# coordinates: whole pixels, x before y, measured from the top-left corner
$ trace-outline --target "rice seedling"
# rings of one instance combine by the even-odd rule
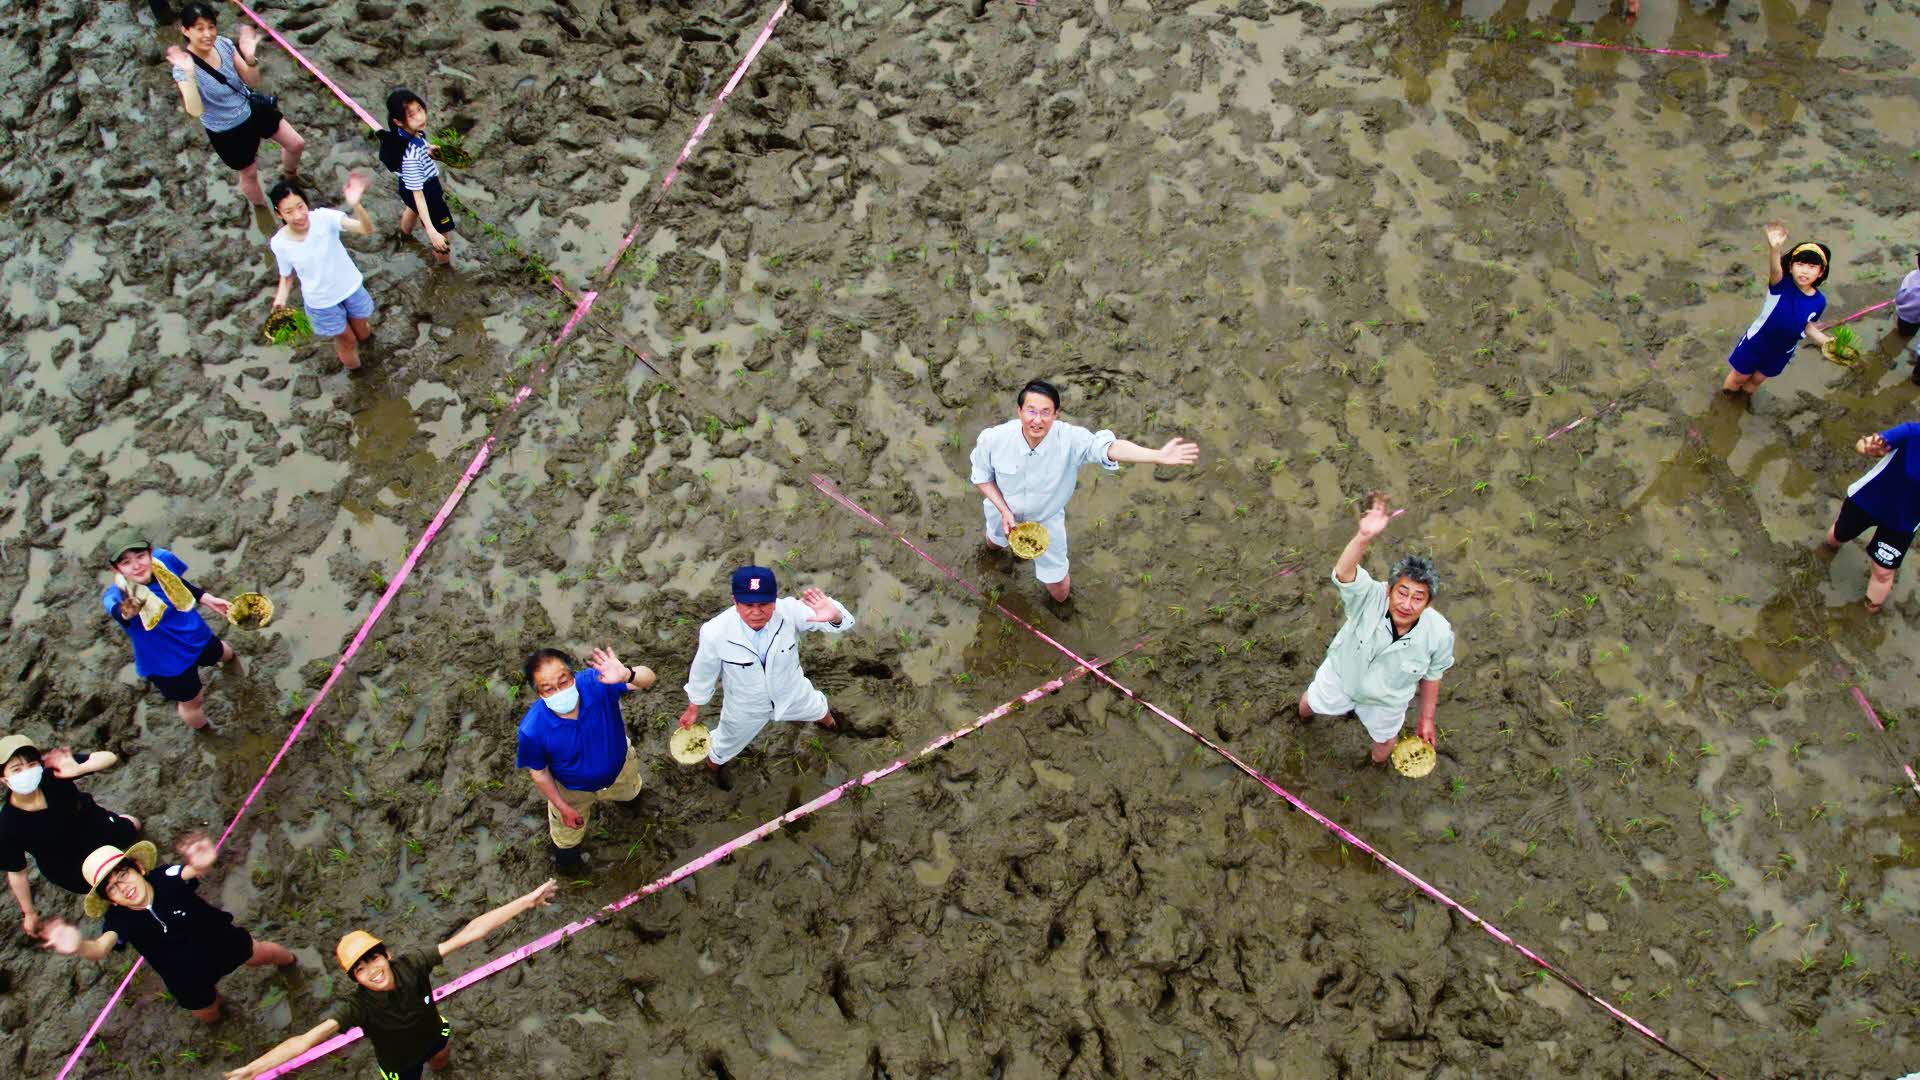
[[[265,320],[262,332],[265,339],[273,345],[295,345],[311,338],[313,333],[312,323],[303,310],[282,307],[274,309]]]

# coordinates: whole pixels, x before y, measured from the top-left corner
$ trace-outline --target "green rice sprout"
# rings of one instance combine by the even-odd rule
[[[291,308],[276,308],[268,317],[263,327],[263,336],[273,345],[287,345],[296,344],[312,336],[314,328],[304,311]]]

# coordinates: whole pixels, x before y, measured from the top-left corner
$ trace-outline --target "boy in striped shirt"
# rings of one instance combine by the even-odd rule
[[[428,122],[425,101],[408,89],[398,87],[387,97],[388,129],[383,132],[379,154],[382,164],[397,175],[397,191],[404,208],[399,227],[402,236],[412,236],[416,221],[425,225],[429,244],[438,265],[448,265],[451,261],[449,234],[457,231],[440,183],[440,172],[432,147],[423,136]]]

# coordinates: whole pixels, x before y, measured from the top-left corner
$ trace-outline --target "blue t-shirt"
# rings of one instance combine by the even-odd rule
[[[573,791],[596,791],[610,786],[623,768],[627,754],[627,738],[618,699],[628,691],[626,685],[600,683],[598,673],[589,668],[573,673],[580,700],[574,720],[558,716],[538,698],[523,717],[518,729],[516,768],[548,770],[561,785]]]
[[[1920,523],[1920,448],[1912,456],[1904,452],[1905,446],[1920,436],[1920,423],[1908,422],[1882,432],[1881,436],[1893,449],[1876,463],[1874,467],[1848,488],[1848,496],[1879,524],[1891,530],[1912,533]]]
[[[144,627],[137,613],[129,620],[120,619],[117,608],[124,595],[118,585],[108,585],[102,595],[102,604],[107,613],[130,636],[137,674],[143,678],[178,676],[190,668],[215,635],[196,607],[183,613],[169,604],[161,620],[150,630]],[[187,565],[169,550],[154,548],[151,556],[182,578],[197,601],[203,591],[185,580]],[[159,594],[158,582],[150,582],[148,588]]]
[[[1748,351],[1750,356],[1767,361],[1790,359],[1796,350],[1808,324],[1818,319],[1828,304],[1823,294],[1817,290],[1810,296],[1804,294],[1788,275],[1769,287],[1768,296],[1759,314],[1749,327],[1737,348]]]

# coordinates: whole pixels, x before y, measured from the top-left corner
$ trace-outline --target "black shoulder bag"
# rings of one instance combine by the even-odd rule
[[[277,105],[277,96],[259,92],[246,85],[244,81],[229,80],[221,70],[211,66],[189,49],[188,53],[200,69],[230,88],[242,94],[248,105],[255,122],[271,130],[276,129],[283,116]],[[267,119],[271,119],[272,123],[267,125]]]

